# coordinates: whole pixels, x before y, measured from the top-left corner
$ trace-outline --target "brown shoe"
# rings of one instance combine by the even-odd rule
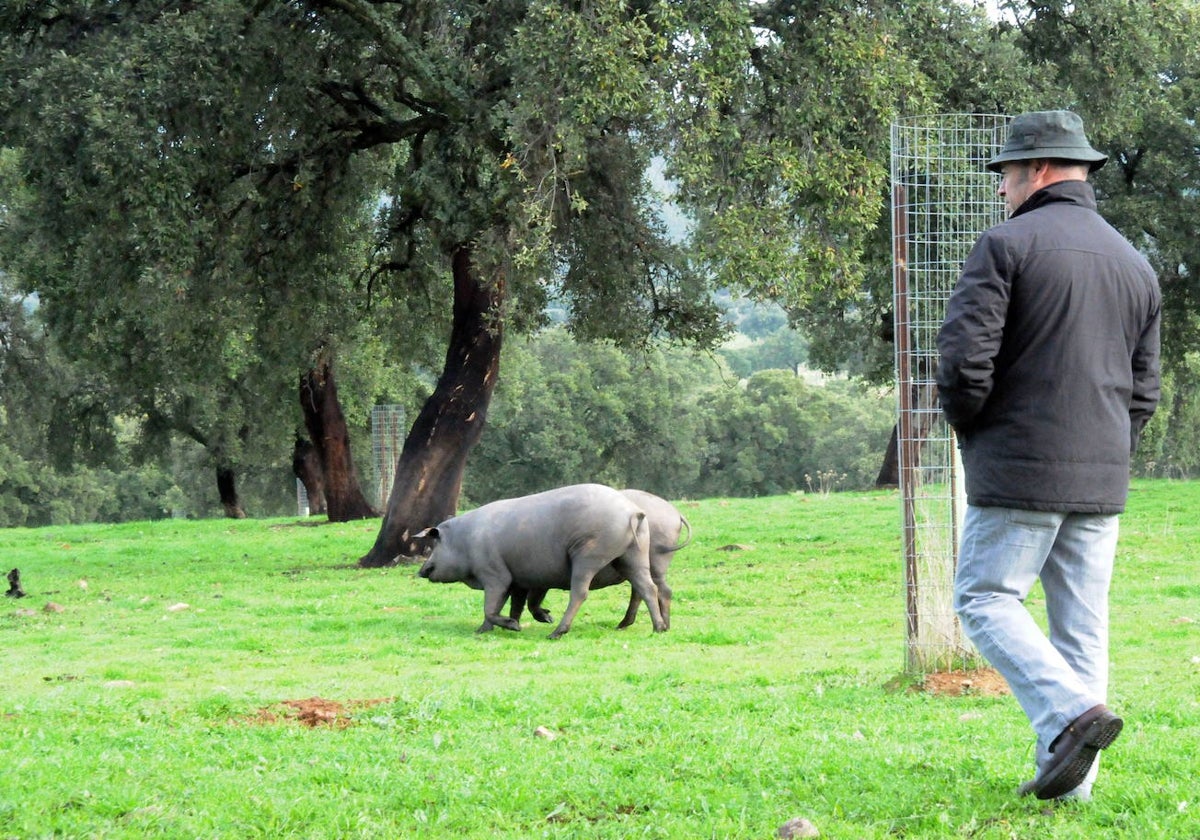
[[[1039,800],[1056,799],[1073,790],[1084,781],[1099,751],[1106,748],[1116,740],[1123,726],[1123,721],[1104,705],[1100,704],[1093,707],[1077,718],[1056,738],[1050,749],[1053,759],[1034,780],[1021,786],[1020,795],[1034,793]]]

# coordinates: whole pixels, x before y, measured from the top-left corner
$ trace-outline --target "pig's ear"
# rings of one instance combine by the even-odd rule
[[[431,555],[434,548],[440,539],[440,530],[436,527],[431,527],[423,530],[413,536],[412,539],[417,542],[420,547],[420,552],[421,556],[427,557]]]

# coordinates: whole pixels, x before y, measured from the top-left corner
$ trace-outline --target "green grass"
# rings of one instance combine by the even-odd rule
[[[676,595],[670,633],[652,635],[644,608],[634,628],[615,631],[628,595],[625,586],[593,592],[565,638],[550,642],[545,624],[479,636],[481,592],[419,580],[411,567],[366,571],[353,565],[373,541],[379,522],[317,526],[292,520],[167,522],[0,531],[0,572],[18,566],[29,598],[0,601],[0,838],[770,838],[787,819],[806,816],[826,838],[1200,838],[1196,745],[1200,740],[1200,483],[1138,482],[1122,527],[1113,600],[1112,702],[1126,718],[1126,733],[1106,755],[1093,803],[1055,807],[1013,795],[1032,768],[1032,737],[1012,697],[940,697],[884,689],[905,663],[899,497],[887,492],[680,503],[695,528],[696,542],[676,556],[670,577]],[[284,701],[316,697],[345,705],[344,726],[307,727],[289,716]],[[566,593],[547,599],[557,616]]]

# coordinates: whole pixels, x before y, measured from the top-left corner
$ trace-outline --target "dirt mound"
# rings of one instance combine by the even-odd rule
[[[987,668],[972,670],[963,670],[936,672],[925,675],[916,682],[914,690],[936,695],[949,695],[953,696],[972,695],[997,696],[1009,694],[1010,690],[1005,680],[995,670]]]
[[[1011,694],[1006,682],[1000,674],[991,668],[939,671],[926,674],[901,673],[884,684],[884,690],[888,692],[916,692],[944,696],[998,696]]]

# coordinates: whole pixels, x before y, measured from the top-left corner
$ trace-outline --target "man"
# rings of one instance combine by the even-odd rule
[[[982,234],[966,260],[938,337],[938,384],[943,414],[957,433],[965,471],[968,503],[955,582],[955,608],[970,640],[1005,678],[1037,735],[1037,774],[1019,792],[1043,799],[1090,798],[1099,752],[1118,738],[1123,722],[1106,705],[1108,673],[1108,597],[1120,515],[1127,498],[1131,454],[1159,399],[1160,289],[1150,264],[1099,215],[1088,176],[1108,160],[1088,143],[1080,117],[1066,110],[1025,113],[1012,120],[1008,141],[986,167],[997,173],[1010,218]],[[1043,633],[1023,602],[1039,578],[1044,589],[1049,635]]]

